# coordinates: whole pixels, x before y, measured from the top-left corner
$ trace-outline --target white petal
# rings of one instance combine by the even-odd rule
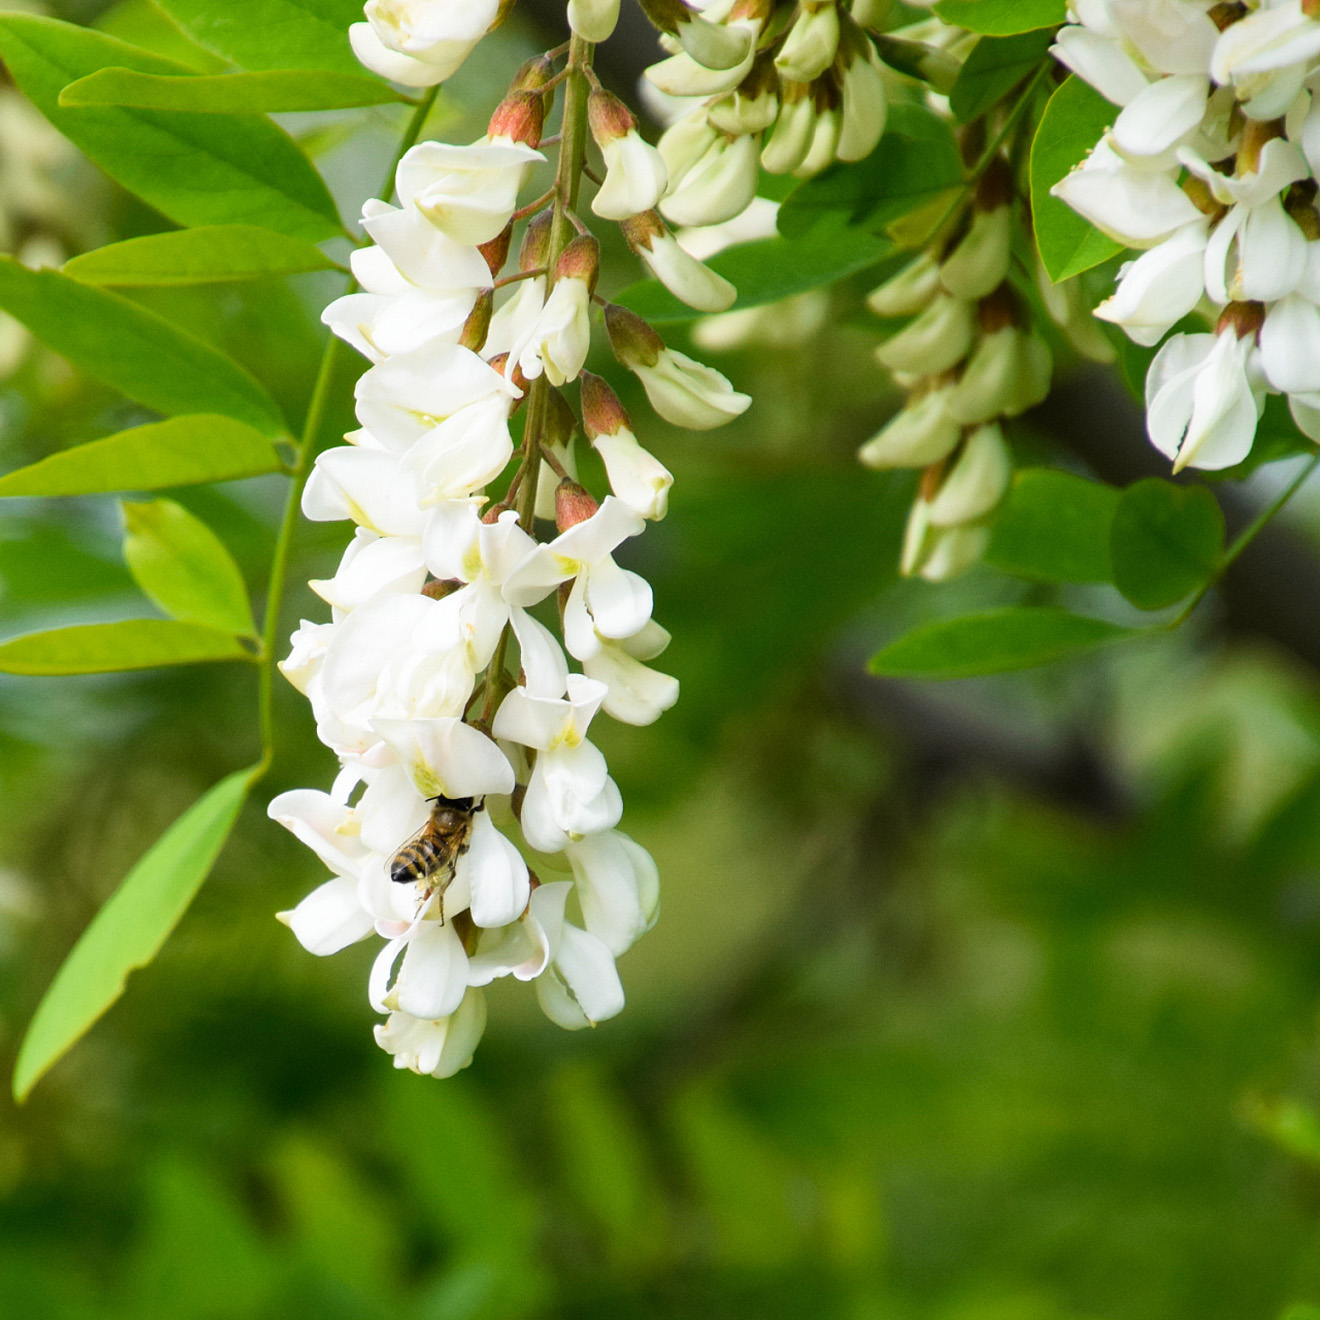
[[[293,910],[278,914],[280,920],[289,927],[306,950],[319,956],[333,954],[371,933],[374,923],[373,915],[364,909],[358,899],[358,885],[356,879],[339,875],[308,894]]]
[[[470,909],[473,922],[483,928],[504,926],[516,921],[527,907],[530,891],[527,866],[518,850],[495,826],[487,812],[480,812],[474,818],[469,850],[459,864],[466,869],[471,887]]]

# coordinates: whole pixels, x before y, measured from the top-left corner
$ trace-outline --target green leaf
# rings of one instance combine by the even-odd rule
[[[222,415],[189,415],[129,430],[50,455],[34,464],[0,477],[0,497],[51,497],[131,490],[149,490],[239,479],[280,470],[280,460],[270,441],[248,426]]]
[[[361,75],[362,68],[350,49],[348,26],[363,19],[361,0],[154,0],[158,7],[200,46],[245,69],[264,70],[295,68],[332,70]]]
[[[945,22],[978,33],[999,36],[1058,26],[1066,21],[1066,0],[939,0],[933,11]]]
[[[735,285],[739,295],[731,310],[761,306],[837,282],[884,259],[894,250],[891,242],[881,237],[860,232],[845,234],[812,234],[793,240],[776,237],[734,246],[712,257],[707,264]],[[673,295],[658,280],[647,280],[629,287],[616,300],[654,323],[690,321],[700,315]]]
[[[0,54],[15,81],[51,123],[120,184],[179,224],[253,223],[314,242],[344,233],[335,205],[323,181],[292,139],[271,121],[259,115],[240,115],[221,120],[212,116],[132,108],[62,108],[58,101],[63,87],[109,65],[159,75],[188,74],[188,68],[91,30],[48,18],[10,13],[0,15]]]
[[[410,102],[377,77],[317,70],[284,70],[201,76],[172,76],[142,73],[122,68],[105,68],[69,84],[59,95],[60,106],[121,106],[223,115],[324,110]]]
[[[37,1082],[122,995],[129,972],[149,964],[184,913],[212,867],[235,822],[253,778],[253,769],[244,769],[219,782],[178,818],[132,869],[76,943],[38,1007],[20,1047],[13,1079],[14,1098],[22,1103]]]
[[[1047,55],[1052,39],[1051,32],[1028,31],[1019,35],[981,38],[968,56],[949,96],[950,107],[960,123],[966,123],[983,115],[1026,78],[1033,74]]]
[[[124,556],[132,575],[148,597],[165,613],[181,621],[199,624],[242,636],[256,636],[249,598],[242,574],[225,545],[209,527],[182,506],[168,499],[148,502],[122,502],[125,527]]]
[[[1111,550],[1115,585],[1130,602],[1143,610],[1157,610],[1176,603],[1204,585],[1217,568],[1226,528],[1221,508],[1208,488],[1198,485],[1180,486],[1158,478],[1148,478],[1132,484],[1121,496],[1111,524]]]
[[[62,272],[81,283],[97,286],[142,287],[227,282],[341,268],[309,242],[255,226],[218,224],[127,239],[71,258],[64,266]]]
[[[836,165],[798,187],[781,206],[778,223],[781,235],[797,239],[822,224],[836,231],[844,224],[878,231],[963,182],[963,169],[950,124],[921,107],[913,105],[893,105],[887,130],[878,148],[865,161]]]
[[[986,563],[1002,571],[1033,580],[1060,582],[1107,582],[1111,580],[1110,527],[1121,493],[1105,484],[1051,469],[1037,468],[1019,471],[1005,503],[996,516],[991,543],[986,554]]]
[[[89,287],[53,270],[31,271],[9,257],[0,257],[0,306],[29,328],[37,338],[89,375],[162,414],[217,413],[237,419],[272,437],[287,430],[277,406],[261,384],[231,358],[165,319],[113,293]]]
[[[1304,1304],[1294,1304],[1286,1309],[1280,1320],[1320,1320],[1320,1307]]]
[[[1118,110],[1080,79],[1072,75],[1053,93],[1038,127],[1032,146],[1030,165],[1031,201],[1039,251],[1046,269],[1056,283],[1102,263],[1123,250],[1123,246],[1096,229],[1064,203],[1050,194],[1050,189],[1087,155],[1116,117]]]
[[[872,657],[868,667],[873,674],[888,677],[951,679],[1002,672],[1050,663],[1102,645],[1141,635],[1140,630],[1127,629],[1103,620],[1076,615],[1057,608],[1009,607],[925,625],[897,639]]]
[[[24,635],[0,644],[0,673],[31,675],[71,675],[147,669],[185,664],[252,659],[252,653],[231,633],[196,624],[156,619],[138,619],[109,623],[83,625]]]

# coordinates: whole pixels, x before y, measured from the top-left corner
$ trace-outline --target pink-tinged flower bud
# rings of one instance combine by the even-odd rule
[[[612,350],[620,364],[634,371],[655,366],[666,347],[659,334],[637,314],[616,304],[608,304],[603,312]]]
[[[664,285],[686,304],[700,311],[714,314],[727,310],[736,299],[737,291],[733,285],[683,249],[655,211],[649,211],[622,222],[620,226],[630,246]]]
[[[563,532],[595,516],[599,511],[599,504],[584,487],[574,481],[564,480],[558,484],[555,495],[555,515],[557,528]]]
[[[553,60],[547,54],[540,54],[526,61],[519,69],[510,85],[510,91],[538,92],[551,80],[555,72]]]
[[[617,24],[621,0],[568,0],[567,15],[569,25],[574,34],[588,42],[597,43],[607,40],[612,34]]]
[[[432,600],[441,600],[462,588],[465,584],[457,579],[432,579],[423,585],[421,594]]]
[[[484,347],[489,330],[493,309],[493,290],[487,289],[479,292],[472,311],[469,315],[459,336],[458,343],[463,347],[478,353]]]
[[[588,439],[594,443],[599,436],[611,436],[625,430],[630,432],[634,429],[627,412],[615,392],[602,377],[588,372],[582,372],[580,378],[580,399],[584,429]]]
[[[519,272],[545,269],[549,258],[550,242],[554,221],[553,212],[545,211],[530,220],[525,231],[519,254]]]
[[[588,119],[593,138],[602,149],[606,144],[636,131],[638,127],[637,119],[624,103],[610,92],[598,87],[591,92],[588,102]]]
[[[806,83],[819,78],[834,62],[840,42],[840,25],[838,11],[833,0],[804,6],[789,32],[775,60],[777,68],[786,79]]]
[[[536,149],[539,144],[544,130],[545,110],[544,100],[540,93],[529,91],[512,91],[497,107],[489,123],[488,134],[489,139],[518,142]]]
[[[498,276],[507,262],[511,246],[514,226],[511,222],[499,235],[478,247],[493,277]]]
[[[577,279],[583,281],[587,286],[589,293],[594,293],[599,270],[600,249],[597,239],[588,233],[574,238],[562,252],[556,264],[554,275],[556,280]]]

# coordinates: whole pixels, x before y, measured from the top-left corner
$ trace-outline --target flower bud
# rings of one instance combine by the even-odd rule
[[[668,171],[661,153],[641,138],[635,119],[622,103],[608,93],[597,91],[592,93],[589,105],[593,135],[605,158],[606,176],[592,204],[593,212],[604,219],[623,220],[654,207],[664,193],[668,182]]]
[[[949,413],[947,405],[952,386],[945,385],[916,396],[859,450],[858,457],[864,465],[879,469],[927,466],[940,461],[953,451],[962,437],[962,427]]]
[[[529,59],[519,68],[510,85],[510,92],[538,92],[554,77],[554,63],[548,54],[540,54]]]
[[[876,350],[876,359],[891,370],[936,374],[950,369],[963,359],[971,348],[975,335],[975,318],[971,304],[945,295],[940,295],[913,321]]]
[[[641,6],[649,19],[660,31],[674,37],[685,52],[698,64],[706,69],[722,71],[738,66],[747,58],[760,27],[760,22],[733,21],[722,24],[713,23],[681,0],[640,0]]]
[[[814,102],[803,86],[790,85],[785,87],[779,116],[761,153],[761,163],[768,172],[775,174],[788,174],[796,170],[806,158],[814,140],[816,113]]]
[[[653,365],[634,365],[630,368],[637,374],[655,411],[668,422],[693,430],[707,430],[723,425],[745,412],[751,402],[750,396],[734,391],[729,381],[720,373],[674,350],[664,349]]]
[[[924,252],[867,296],[867,307],[878,316],[889,318],[913,316],[927,308],[940,289],[940,268],[929,252]]]
[[[803,7],[774,62],[785,79],[800,82],[810,82],[821,76],[833,63],[839,47],[840,27],[838,12],[834,0],[826,0],[826,3]]]
[[[479,292],[472,311],[469,315],[459,336],[458,344],[478,354],[485,344],[493,311],[493,290],[487,289]]]
[[[719,139],[719,135],[709,122],[703,110],[699,109],[686,115],[672,123],[660,137],[657,148],[667,169],[669,187],[676,187],[687,174]]]
[[[716,139],[699,161],[689,170],[660,203],[660,209],[667,219],[678,225],[703,226],[730,220],[745,210],[755,196],[758,179],[758,154],[755,137],[728,138],[718,133]]]
[[[600,252],[598,240],[592,234],[581,234],[574,238],[562,252],[556,264],[554,275],[556,280],[578,279],[586,283],[589,292],[594,292],[599,270],[599,260]]]
[[[949,414],[966,425],[989,421],[999,416],[1015,416],[1043,400],[1049,389],[1052,362],[1049,350],[1042,340],[1010,324],[984,335],[966,365],[948,400]]]
[[[457,579],[431,579],[424,584],[421,590],[421,594],[432,600],[441,600],[461,589],[464,584]],[[495,521],[495,519],[483,518],[483,521]]]
[[[841,96],[842,110],[836,154],[838,159],[845,162],[862,160],[871,154],[881,140],[887,117],[887,95],[880,71],[872,61],[868,53],[860,54],[845,67],[841,77]]]
[[[793,172],[795,177],[809,178],[819,173],[834,163],[840,128],[840,117],[837,108],[827,107],[817,110],[811,143],[802,161]]]
[[[762,132],[774,123],[779,110],[779,79],[771,58],[767,56],[758,58],[742,83],[728,94],[705,107],[708,123],[721,131],[734,136]]]
[[[906,577],[917,575],[930,582],[943,582],[958,576],[980,560],[989,544],[991,531],[983,524],[964,525],[953,528],[936,528],[930,524],[927,505],[919,499],[912,508],[905,532],[900,568],[901,574]]]
[[[656,211],[649,211],[621,222],[621,228],[630,246],[643,260],[655,276],[680,300],[700,311],[714,314],[727,310],[737,298],[737,290],[731,283],[685,251],[665,226]]]
[[[514,227],[511,221],[501,233],[478,248],[493,277],[498,276],[508,260]]]
[[[1011,259],[1012,209],[1005,203],[986,210],[974,209],[970,227],[941,265],[940,282],[949,293],[962,299],[973,300],[984,297],[997,288],[1007,276]]]
[[[599,436],[611,436],[623,431],[632,431],[632,424],[627,412],[617,395],[605,380],[600,376],[584,371],[580,376],[579,385],[583,426],[588,439],[594,443]]]
[[[603,42],[613,34],[619,17],[620,0],[569,0],[567,10],[568,22],[573,33],[584,40],[593,43]]]
[[[656,331],[638,315],[616,304],[609,304],[605,307],[604,316],[612,350],[620,364],[631,370],[654,367],[665,350],[664,342]]]
[[[544,130],[545,110],[544,98],[538,93],[530,91],[514,91],[509,93],[496,109],[489,123],[488,137],[493,140],[502,140],[522,143],[533,148],[538,147]]]
[[[930,524],[935,527],[948,528],[975,521],[988,513],[1000,502],[1007,490],[1012,474],[1011,458],[1000,427],[996,423],[978,427],[970,433],[964,446],[949,468],[933,497],[926,500]]]
[[[565,532],[570,528],[588,520],[599,512],[599,505],[586,489],[576,482],[568,480],[561,480],[555,492],[555,512],[556,524],[560,532]]]
[[[530,220],[525,231],[519,254],[519,272],[544,269],[548,264],[551,237],[554,221],[553,212],[545,211]]]

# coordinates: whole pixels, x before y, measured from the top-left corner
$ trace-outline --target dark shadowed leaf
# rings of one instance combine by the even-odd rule
[[[1033,74],[1046,58],[1052,33],[1034,31],[1006,37],[983,37],[969,54],[949,96],[950,106],[960,123],[966,123],[984,114],[1024,79]]]
[[[1037,468],[1018,472],[1005,504],[997,514],[986,562],[1002,571],[1030,579],[1063,582],[1106,582],[1111,580],[1110,527],[1121,493],[1108,485],[1051,469]]]
[[[164,76],[188,74],[187,68],[91,30],[48,18],[8,13],[0,17],[0,54],[15,81],[51,123],[119,183],[180,224],[253,223],[316,242],[343,232],[333,201],[323,181],[293,140],[270,120],[255,114],[218,119],[213,116],[130,108],[64,108],[58,101],[63,87],[109,65]]]
[[[113,293],[85,286],[54,270],[31,271],[9,257],[0,257],[0,306],[29,328],[36,337],[89,375],[163,414],[220,413],[247,423],[267,435],[280,435],[286,428],[275,403],[259,382],[229,357],[175,325]]]
[[[229,632],[191,623],[154,619],[136,619],[110,623],[83,625],[25,635],[0,643],[0,673],[31,675],[71,675],[147,669],[185,664],[252,659],[252,653]]]
[[[1030,165],[1032,209],[1041,259],[1055,283],[1098,265],[1123,250],[1121,245],[1100,232],[1060,200],[1050,195],[1050,189],[1087,155],[1117,116],[1118,110],[1079,78],[1070,76],[1052,95],[1033,140]]]
[[[921,626],[891,643],[870,659],[869,668],[873,674],[886,677],[953,679],[1026,668],[1057,661],[1102,645],[1141,635],[1139,631],[1054,608],[1010,607]]]
[[[1111,550],[1115,585],[1137,608],[1153,610],[1170,606],[1204,585],[1217,566],[1225,532],[1224,516],[1215,497],[1205,486],[1179,486],[1158,478],[1149,478],[1131,485],[1121,496],[1111,523]]]
[[[186,910],[219,855],[246,796],[254,772],[248,768],[225,778],[188,809],[137,863],[78,940],[37,1009],[20,1048],[13,1078],[14,1096],[21,1102],[44,1073],[55,1064],[123,993],[128,975],[151,961]]]
[[[365,75],[313,70],[282,70],[203,76],[177,76],[150,74],[122,68],[105,68],[69,84],[60,94],[59,104],[64,107],[91,106],[121,106],[223,115],[324,110],[407,102],[406,98],[379,79]]]
[[[277,471],[281,462],[270,441],[247,425],[220,415],[189,415],[129,430],[53,454],[31,465],[0,477],[0,497],[30,496],[64,496],[128,490],[149,490],[237,479]]]

